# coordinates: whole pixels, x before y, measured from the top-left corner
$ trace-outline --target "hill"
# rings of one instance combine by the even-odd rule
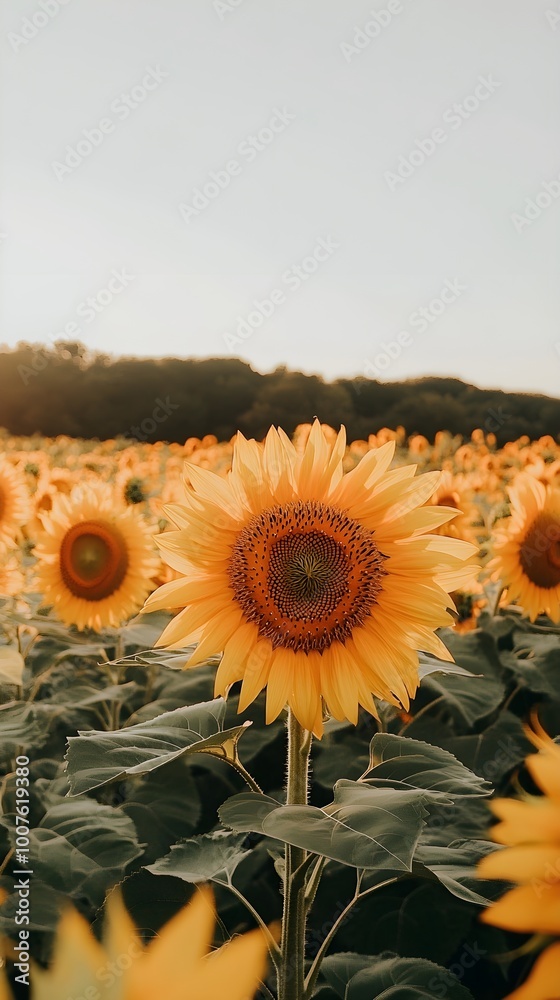
[[[239,359],[115,358],[91,353],[80,343],[57,343],[51,347],[22,343],[0,354],[0,425],[15,435],[45,434],[104,439],[121,436],[150,441],[163,440],[183,442],[187,437],[213,434],[226,441],[240,428],[247,436],[262,437],[273,422],[291,433],[297,424],[310,421],[314,415],[335,427],[344,422],[350,439],[365,438],[382,427],[404,426],[409,434],[420,433],[431,439],[438,430],[469,436],[476,427],[495,434],[500,446],[525,434],[534,439],[546,434],[560,439],[560,399],[537,395],[482,389],[453,378],[432,377],[398,382],[381,382],[363,377],[325,382],[321,377],[280,368],[264,376]]]

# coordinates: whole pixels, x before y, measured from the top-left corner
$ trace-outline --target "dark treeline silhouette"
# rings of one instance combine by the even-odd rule
[[[91,353],[80,343],[58,342],[51,347],[20,343],[16,348],[0,352],[0,425],[14,435],[59,435],[103,439],[122,436],[149,441],[163,440],[181,442],[187,438],[215,434],[219,440],[229,439],[239,428],[248,436],[262,438],[271,424],[280,425],[290,434],[299,423],[310,422],[315,415],[335,427],[344,422],[350,439],[364,438],[383,427],[404,426],[409,434],[420,433],[431,439],[439,429],[468,437],[476,427],[495,434],[500,445],[526,434],[533,438],[548,434],[560,440],[560,400],[542,396],[480,389],[454,378],[429,377],[401,382],[380,382],[363,377],[326,382],[318,375],[305,375],[282,367],[264,376],[240,360],[218,358],[205,360],[115,358]]]

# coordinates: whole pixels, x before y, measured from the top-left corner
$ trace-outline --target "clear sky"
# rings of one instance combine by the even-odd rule
[[[560,215],[560,0],[169,0],[11,0],[1,6],[0,37],[3,58],[0,342],[80,339],[92,349],[136,355],[240,356],[265,372],[279,364],[332,377],[361,373],[392,380],[429,374],[455,375],[477,384],[560,395],[559,219]]]

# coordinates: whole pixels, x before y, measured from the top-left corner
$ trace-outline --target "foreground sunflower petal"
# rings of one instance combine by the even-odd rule
[[[101,986],[104,1000],[152,1000],[156,997],[175,1000],[250,1000],[267,970],[267,944],[264,932],[257,930],[241,935],[213,952],[209,952],[216,922],[213,898],[210,889],[202,888],[197,891],[188,905],[164,926],[157,937],[144,947],[117,892],[108,900],[103,945],[96,941],[86,920],[74,910],[66,911],[58,926],[52,965],[47,971],[34,967],[31,976],[31,1000],[60,1000],[65,997],[99,996]],[[12,1000],[7,984],[0,971],[0,1000]]]
[[[242,680],[242,704],[244,708],[266,687],[266,719],[271,723],[288,704],[302,726],[320,736],[324,709],[334,717],[356,723],[359,704],[374,712],[374,696],[407,708],[418,686],[418,649],[449,657],[434,630],[453,623],[450,592],[476,574],[473,544],[428,532],[454,515],[448,508],[423,507],[438,483],[439,472],[414,478],[415,466],[388,471],[394,451],[394,441],[366,454],[351,472],[343,474],[344,432],[328,437],[316,420],[302,449],[295,450],[281,430],[269,429],[264,446],[237,435],[231,472],[225,479],[199,467],[187,466],[184,501],[166,510],[176,529],[156,538],[164,559],[184,576],[183,584],[158,590],[147,600],[144,611],[165,608],[179,612],[158,640],[158,646],[189,645],[196,632],[201,644],[185,667],[195,666],[213,654],[224,653],[216,678],[215,693],[225,696],[233,683]]]
[[[527,796],[525,802],[499,798],[491,805],[500,822],[490,831],[494,839],[507,846],[493,854],[487,855],[478,865],[478,876],[487,879],[505,879],[518,884],[484,912],[480,918],[483,922],[517,932],[560,936],[560,797],[558,793],[558,776],[560,772],[560,748],[538,727],[538,732],[528,731],[528,735],[539,749],[538,753],[527,758],[527,768],[542,791],[543,796]],[[506,1000],[560,1000],[560,941],[547,948],[537,960],[527,982]]]
[[[560,1000],[560,942],[547,948],[538,958],[526,982],[506,998],[506,1000]]]

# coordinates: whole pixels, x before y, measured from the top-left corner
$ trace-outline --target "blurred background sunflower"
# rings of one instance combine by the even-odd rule
[[[160,564],[152,542],[153,528],[145,522],[135,507],[116,503],[111,486],[100,485],[76,487],[68,497],[56,495],[51,512],[41,516],[44,532],[35,550],[38,561],[36,573],[37,585],[42,595],[44,605],[52,605],[60,619],[67,624],[74,624],[81,630],[88,628],[98,631],[106,625],[117,626],[137,611],[152,588],[152,583]]]
[[[533,621],[543,611],[555,622],[560,622],[560,490],[549,485],[545,485],[533,476],[521,473],[509,489],[511,504],[511,518],[506,519],[503,527],[496,530],[493,559],[489,566],[507,589],[510,600],[517,600]]]
[[[19,531],[27,522],[31,514],[31,506],[28,489],[23,473],[4,456],[0,456],[0,550],[13,546]]]

